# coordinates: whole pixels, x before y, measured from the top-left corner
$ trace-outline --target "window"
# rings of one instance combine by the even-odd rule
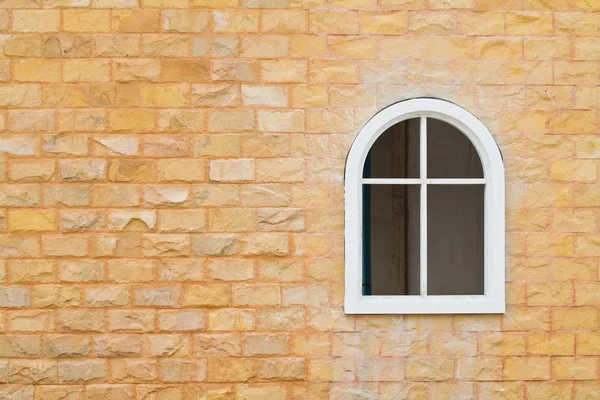
[[[379,112],[360,131],[349,152],[345,175],[345,313],[350,314],[404,314],[501,313],[505,312],[504,257],[504,168],[500,152],[491,134],[477,118],[457,105],[442,100],[421,98],[397,103]]]

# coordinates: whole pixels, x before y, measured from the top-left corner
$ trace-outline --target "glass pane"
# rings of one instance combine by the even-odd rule
[[[427,118],[427,178],[483,178],[483,172],[481,162],[476,150],[470,141],[461,131],[449,124],[440,120]]]
[[[369,152],[363,173],[363,178],[419,178],[419,132],[420,128],[418,119],[411,119],[394,125],[386,130],[376,141],[371,148]]]
[[[428,263],[428,295],[484,295],[484,195],[485,185],[428,185],[427,233],[428,239],[427,245]]]
[[[420,282],[419,253],[420,185],[363,185],[364,206],[363,223],[364,228],[363,237],[363,295],[418,295]]]

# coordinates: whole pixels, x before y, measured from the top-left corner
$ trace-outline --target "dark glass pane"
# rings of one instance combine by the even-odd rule
[[[427,225],[428,295],[484,295],[484,195],[485,185],[428,185]]]
[[[363,173],[363,177],[368,178],[419,178],[419,119],[411,119],[394,125],[382,133],[370,149]]]
[[[363,256],[364,266],[363,275],[364,295],[418,295],[420,282],[419,255],[420,185],[363,185],[364,206],[363,225]]]
[[[483,172],[481,162],[476,150],[470,141],[460,130],[445,122],[431,118],[427,118],[427,178],[483,178]]]

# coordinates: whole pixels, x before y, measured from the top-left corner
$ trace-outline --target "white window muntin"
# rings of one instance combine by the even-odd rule
[[[480,120],[464,109],[452,103],[437,99],[422,98],[404,101],[390,106],[376,114],[361,130],[353,143],[347,159],[345,174],[345,310],[346,314],[400,314],[501,313],[505,312],[505,249],[504,168],[500,152],[491,134]],[[421,184],[420,236],[421,280],[421,296],[362,296],[362,188],[362,184]],[[426,295],[427,224],[427,186],[431,184],[485,184],[484,206],[484,295]],[[390,127],[402,121],[420,117],[420,179],[408,179],[362,178],[364,165],[369,150],[380,135]],[[427,151],[426,134],[427,118],[439,119],[456,127],[471,141],[481,159],[484,175],[484,179],[427,179]]]

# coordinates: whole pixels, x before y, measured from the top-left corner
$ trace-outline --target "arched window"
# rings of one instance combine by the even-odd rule
[[[438,99],[420,98],[397,103],[377,113],[360,131],[351,148],[347,159],[345,177],[345,313],[350,314],[402,314],[503,313],[505,309],[505,249],[504,168],[501,154],[490,132],[475,116],[455,104]]]

